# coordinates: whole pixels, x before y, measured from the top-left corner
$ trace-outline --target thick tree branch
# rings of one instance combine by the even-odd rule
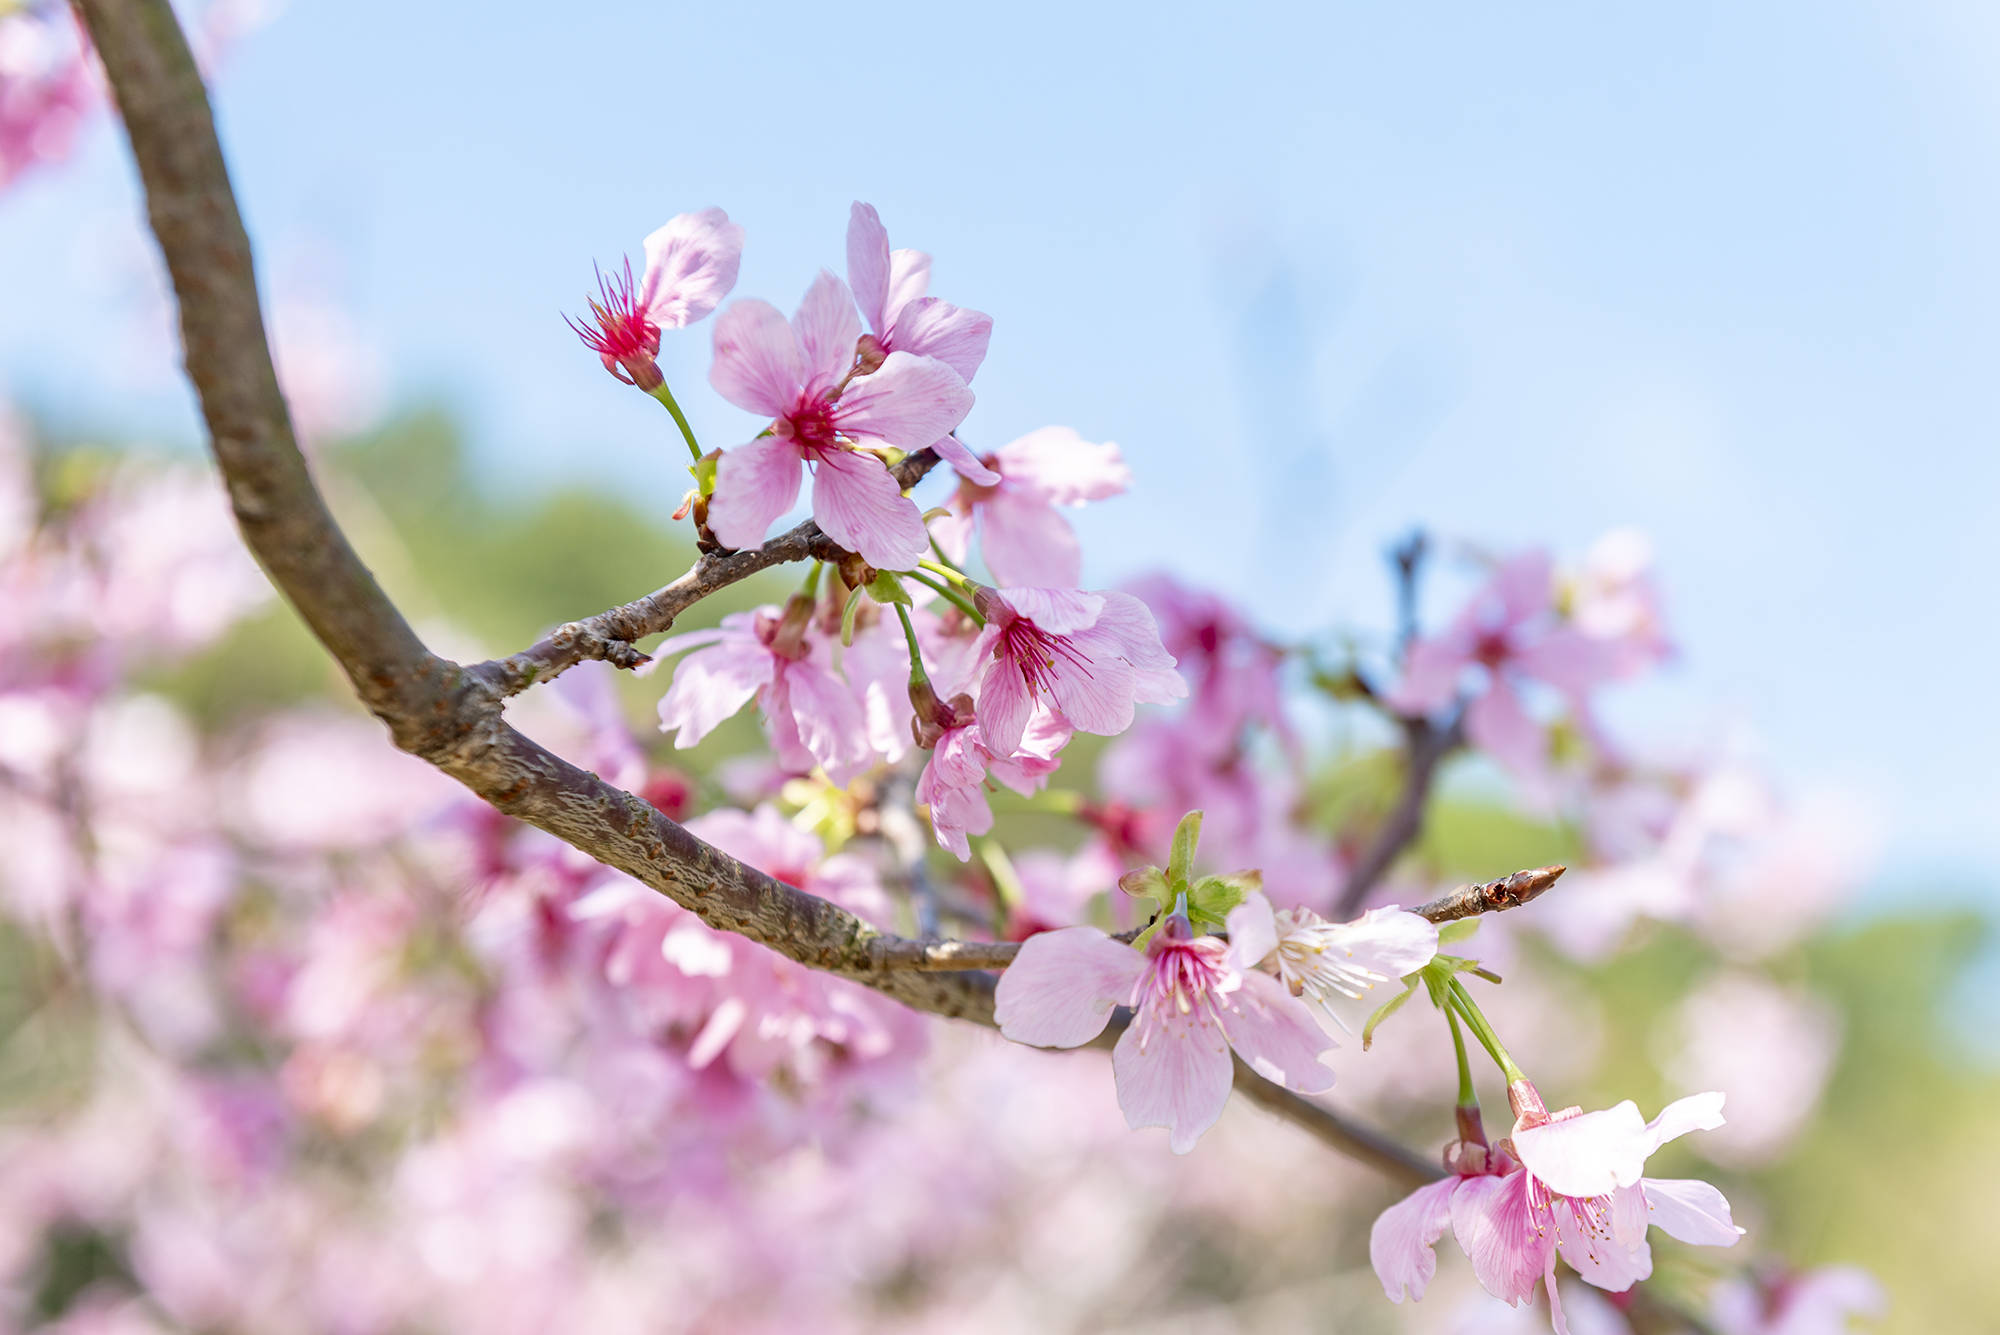
[[[502,696],[533,679],[663,628],[697,597],[774,564],[816,554],[823,537],[804,525],[756,551],[705,558],[688,576],[649,598],[590,620],[594,634],[557,635],[512,660],[470,671],[429,652],[376,583],[327,511],[297,448],[270,358],[260,311],[250,247],[232,192],[205,93],[183,35],[166,0],[76,0],[112,86],[144,184],[149,212],[180,305],[186,363],[245,542],[400,747],[429,760],[501,811],[537,826],[668,896],[719,929],[735,931],[806,965],[855,979],[917,1009],[992,1025],[992,980],[975,973],[937,974],[886,966],[887,958],[918,944],[887,937],[839,907],[784,884],[709,847],[649,804],[554,755],[504,723]],[[1377,1138],[1250,1073],[1243,1073],[1250,1097],[1341,1149],[1392,1167],[1402,1158],[1370,1155]],[[919,454],[904,464],[915,471],[934,462]]]

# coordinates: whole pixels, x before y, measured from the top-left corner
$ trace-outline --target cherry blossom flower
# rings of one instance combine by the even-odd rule
[[[656,662],[689,649],[659,707],[662,731],[676,734],[676,747],[694,746],[755,696],[765,717],[766,734],[780,764],[799,774],[820,766],[836,784],[845,785],[866,768],[872,757],[862,705],[832,669],[830,645],[811,628],[811,601],[800,596],[781,611],[773,606],[726,616],[719,627],[668,638],[654,652]]]
[[[643,275],[635,284],[629,260],[609,277],[599,273],[600,295],[591,300],[591,322],[568,321],[584,343],[600,356],[606,369],[623,382],[651,391],[663,383],[656,361],[662,330],[683,328],[709,315],[736,284],[745,232],[718,207],[679,215],[646,237],[643,246],[647,260]]]
[[[973,711],[953,711],[950,706],[916,786],[916,800],[927,805],[935,839],[962,861],[970,859],[968,836],[990,832],[995,821],[983,787],[988,774],[1025,797],[1038,791],[1058,766],[1057,755],[1070,738],[1071,730],[1051,714],[1036,715],[1014,754],[997,754],[988,747]],[[957,697],[970,705],[968,696]]]
[[[1347,1028],[1334,998],[1356,999],[1380,983],[1396,981],[1428,964],[1437,952],[1437,927],[1422,916],[1392,906],[1373,909],[1350,923],[1329,923],[1307,908],[1292,908],[1274,913],[1266,897],[1255,894],[1228,914],[1229,939],[1253,963],[1268,963],[1293,996],[1300,997],[1332,1023]]]
[[[1229,600],[1211,591],[1193,588],[1168,574],[1153,574],[1126,587],[1156,614],[1164,646],[1174,655],[1190,687],[1191,699],[1177,730],[1194,755],[1211,762],[1231,760],[1240,752],[1247,727],[1260,726],[1271,730],[1296,765],[1300,754],[1300,741],[1286,714],[1281,674],[1285,651],[1263,638]]]
[[[1127,489],[1131,475],[1116,444],[1090,444],[1068,427],[1044,427],[1007,444],[982,461],[992,478],[984,482],[967,475],[950,502],[950,513],[931,521],[931,532],[948,555],[961,564],[968,559],[972,537],[977,531],[986,566],[1002,586],[1074,587],[1081,581],[1082,553],[1073,529],[1057,508],[1109,498]]]
[[[975,599],[987,623],[978,641],[978,657],[992,657],[979,682],[980,715],[987,744],[997,755],[1018,753],[1035,711],[1046,708],[1071,729],[1108,737],[1130,727],[1137,703],[1171,703],[1187,691],[1145,605],[1129,594],[1038,588],[998,590],[980,587]]]
[[[848,279],[871,332],[860,345],[864,371],[891,353],[900,351],[941,360],[969,384],[986,356],[992,325],[991,317],[926,295],[931,265],[929,254],[909,249],[891,250],[886,230],[873,206],[857,201],[852,206],[847,237]],[[939,454],[969,480],[989,486],[998,480],[989,467],[953,436],[946,434],[933,443]]]
[[[1646,1124],[1629,1100],[1608,1111],[1586,1114],[1571,1108],[1548,1118],[1532,1086],[1523,1081],[1513,1091],[1523,1112],[1511,1138],[1492,1146],[1456,1142],[1446,1156],[1452,1175],[1418,1189],[1379,1216],[1371,1232],[1371,1261],[1389,1299],[1420,1298],[1435,1272],[1434,1244],[1450,1228],[1481,1283],[1494,1296],[1517,1305],[1530,1299],[1539,1280],[1549,1289],[1555,1331],[1568,1335],[1553,1269],[1558,1255],[1589,1284],[1617,1293],[1652,1274],[1648,1225],[1690,1244],[1731,1246],[1741,1234],[1721,1193],[1704,1181],[1643,1178],[1644,1162],[1659,1146],[1690,1131],[1720,1126],[1722,1094],[1710,1093],[1683,1098]]]
[[[1544,775],[1546,745],[1543,726],[1527,711],[1521,689],[1532,680],[1554,688],[1581,714],[1589,691],[1616,674],[1619,664],[1606,643],[1563,621],[1558,614],[1552,565],[1546,552],[1531,551],[1504,562],[1445,632],[1418,640],[1411,646],[1402,681],[1389,698],[1394,708],[1407,714],[1430,714],[1458,699],[1467,672],[1478,667],[1485,680],[1466,708],[1465,725],[1470,741],[1517,775],[1538,782]]]
[[[1098,1036],[1116,1005],[1131,1006],[1135,1017],[1114,1048],[1113,1063],[1120,1104],[1131,1127],[1165,1126],[1173,1153],[1187,1153],[1221,1115],[1232,1085],[1231,1048],[1262,1075],[1295,1090],[1314,1093],[1332,1086],[1334,1075],[1318,1059],[1329,1043],[1306,1009],[1274,977],[1251,969],[1236,947],[1215,936],[1196,936],[1184,915],[1169,916],[1142,952],[1085,925],[1030,936],[1000,980],[995,1014],[1004,1035],[1018,1042],[1047,1047],[1076,1047]]]
[[[850,381],[861,326],[846,284],[822,271],[789,324],[770,304],[750,299],[733,303],[717,321],[711,383],[730,403],[775,419],[768,433],[722,454],[709,510],[709,524],[719,541],[736,548],[754,547],[797,498],[802,465],[814,470],[813,517],[830,537],[879,569],[909,569],[929,547],[920,512],[868,446],[920,451],[946,435],[964,419],[974,400],[962,377],[943,361],[902,352],[890,353],[875,372]]]
[[[0,191],[36,164],[58,161],[69,153],[84,117],[98,99],[99,91],[79,26],[61,11],[42,13],[31,9],[0,13]]]

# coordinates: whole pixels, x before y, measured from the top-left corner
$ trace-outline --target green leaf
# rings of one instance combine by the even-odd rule
[[[1202,878],[1191,887],[1188,902],[1190,918],[1220,925],[1224,923],[1229,912],[1243,901],[1248,894],[1261,889],[1261,871],[1251,869],[1223,875],[1211,875]]]
[[[1440,946],[1450,944],[1468,939],[1476,933],[1481,919],[1474,917],[1453,921],[1440,928],[1438,936]]]
[[[1173,836],[1167,877],[1170,889],[1177,894],[1187,891],[1190,886],[1190,874],[1203,820],[1203,811],[1197,810],[1185,815],[1177,826]]]
[[[857,614],[866,587],[858,587],[851,591],[844,605],[841,620],[841,642],[843,646],[852,646]]]
[[[912,600],[900,581],[893,572],[879,572],[874,579],[865,587],[871,598],[878,603],[912,605]]]
[[[1404,1005],[1415,992],[1415,983],[1411,982],[1399,993],[1387,1001],[1374,1012],[1365,1023],[1362,1033],[1362,1044],[1364,1051],[1370,1048],[1375,1029]]]
[[[1139,898],[1148,898],[1166,904],[1171,898],[1166,875],[1157,867],[1147,866],[1126,872],[1119,878],[1118,885],[1126,894]]]

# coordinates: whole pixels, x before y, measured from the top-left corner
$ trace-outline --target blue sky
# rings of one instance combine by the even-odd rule
[[[792,307],[819,265],[840,266],[848,202],[872,200],[898,243],[936,255],[935,292],[997,318],[968,437],[989,446],[1050,422],[1121,442],[1138,477],[1134,495],[1081,516],[1095,581],[1164,563],[1236,592],[1283,631],[1388,618],[1380,549],[1413,524],[1498,545],[1545,541],[1574,554],[1605,529],[1634,523],[1653,534],[1684,657],[1665,682],[1630,693],[1612,712],[1640,734],[1676,742],[1750,726],[1791,783],[1849,789],[1880,809],[1895,856],[1973,884],[2000,881],[2000,714],[1988,701],[2000,646],[2000,476],[1991,389],[2000,341],[2000,16],[1975,3],[1105,6],[442,6],[297,0],[235,53],[217,95],[226,142],[254,234],[267,255],[311,245],[341,256],[339,294],[384,353],[398,397],[445,400],[462,412],[497,483],[522,488],[584,474],[673,505],[685,481],[665,414],[604,375],[557,318],[580,305],[594,259],[611,261],[673,212],[720,203],[750,232],[739,291]],[[115,253],[137,218],[122,147],[101,124],[75,161],[0,198],[0,381],[71,431],[130,430],[192,440],[195,420],[160,347],[131,348]],[[669,343],[664,362],[706,443],[730,444],[753,426],[706,391],[707,328]]]

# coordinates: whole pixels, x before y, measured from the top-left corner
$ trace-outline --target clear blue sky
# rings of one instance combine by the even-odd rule
[[[386,352],[399,395],[444,398],[467,415],[484,458],[508,486],[590,474],[672,506],[685,481],[663,413],[605,376],[556,317],[578,306],[590,273],[676,211],[720,203],[750,232],[740,291],[792,307],[818,265],[839,267],[848,201],[874,201],[896,241],[937,255],[935,292],[997,318],[968,435],[989,445],[1050,422],[1124,444],[1138,493],[1084,516],[1094,580],[1163,562],[1235,590],[1280,628],[1387,617],[1378,550],[1412,523],[1501,543],[1546,539],[1573,552],[1608,527],[1637,523],[1655,536],[1685,662],[1619,710],[1638,729],[1671,737],[1752,724],[1789,780],[1850,788],[1880,806],[1896,853],[1991,884],[2000,877],[2000,717],[1989,688],[2000,660],[2000,475],[1992,390],[2000,344],[2000,13],[1970,0],[1669,5],[747,6],[295,3],[237,50],[218,94],[224,133],[254,233],[267,250],[323,242],[345,258],[344,299]],[[120,144],[100,125],[77,161],[0,199],[0,380],[69,427],[194,436],[186,396],[124,339],[102,254],[136,217]],[[706,392],[707,328],[666,349],[704,440],[728,444],[746,421]]]

